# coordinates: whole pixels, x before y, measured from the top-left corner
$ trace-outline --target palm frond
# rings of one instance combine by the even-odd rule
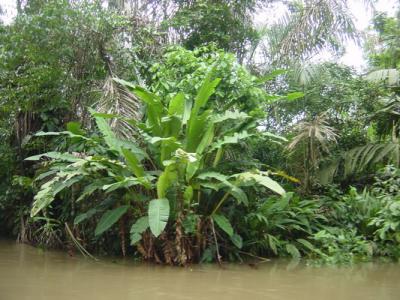
[[[285,15],[271,30],[268,36],[268,47],[271,53],[274,53],[271,61],[284,63],[288,61],[292,61],[297,59],[310,57],[316,50],[327,49],[337,49],[348,39],[358,41],[354,24],[347,5],[347,1],[343,0],[313,0],[302,3],[298,3],[290,9],[294,12]]]
[[[103,94],[96,108],[99,112],[118,115],[124,118],[117,118],[111,119],[110,124],[111,128],[115,131],[116,135],[123,138],[132,138],[135,134],[136,130],[126,119],[140,120],[142,116],[140,102],[134,94],[129,91],[126,87],[117,82],[110,76],[108,76],[103,86]]]
[[[400,144],[393,142],[373,144],[372,143],[357,147],[343,153],[338,157],[329,163],[321,167],[318,172],[317,177],[321,184],[328,184],[332,182],[335,176],[342,174],[341,178],[346,179],[353,175],[358,174],[379,163],[392,163],[399,166],[400,148]]]
[[[399,86],[400,82],[400,74],[398,70],[396,69],[379,69],[381,70],[376,70],[368,73],[365,77],[368,81],[376,83],[382,82],[387,84],[390,87],[395,87]]]
[[[329,150],[327,146],[327,142],[336,142],[337,135],[334,128],[329,126],[325,114],[318,116],[311,121],[303,121],[297,124],[296,128],[295,128],[298,133],[289,144],[286,148],[291,151],[295,149],[300,143],[304,142],[308,142],[309,139],[311,139],[318,142],[321,146],[325,152],[329,153]]]

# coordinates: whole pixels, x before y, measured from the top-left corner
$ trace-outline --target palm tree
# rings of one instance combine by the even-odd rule
[[[303,185],[305,191],[310,191],[312,179],[318,169],[319,164],[324,153],[329,153],[329,143],[336,143],[337,134],[336,134],[334,129],[328,125],[327,119],[325,114],[321,114],[310,121],[301,121],[296,126],[297,135],[292,140],[286,148],[292,153],[296,152],[302,154],[303,160],[301,163],[304,178]]]

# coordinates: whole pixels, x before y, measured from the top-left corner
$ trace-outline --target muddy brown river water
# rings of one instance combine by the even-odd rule
[[[214,300],[234,299],[319,300],[343,300],[347,299],[378,300],[400,300],[400,264],[392,263],[366,263],[348,267],[314,267],[277,260],[265,263],[254,269],[244,265],[227,265],[225,270],[213,265],[195,266],[191,268],[183,268],[141,264],[125,261],[112,262],[106,259],[98,262],[80,257],[70,257],[64,252],[45,251],[26,245],[20,245],[10,241],[0,241],[0,300],[96,300],[111,299],[115,300],[148,299],[195,299]]]

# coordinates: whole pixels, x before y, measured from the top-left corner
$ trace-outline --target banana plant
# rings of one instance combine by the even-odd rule
[[[35,198],[31,213],[33,217],[50,206],[58,193],[73,186],[82,187],[77,203],[92,196],[96,191],[107,195],[122,195],[120,200],[105,210],[98,202],[89,210],[77,216],[73,222],[77,225],[91,218],[99,212],[103,212],[95,230],[95,235],[99,236],[109,229],[120,219],[134,210],[140,212],[130,230],[131,244],[138,244],[149,229],[155,238],[160,237],[164,231],[176,227],[176,235],[181,232],[182,220],[185,216],[192,215],[198,216],[213,226],[214,221],[238,248],[243,243],[222,211],[227,200],[233,200],[239,205],[247,205],[249,201],[246,190],[257,184],[281,195],[285,193],[282,187],[270,177],[270,173],[258,170],[251,170],[237,172],[225,167],[225,152],[234,146],[258,134],[255,120],[244,112],[236,111],[227,111],[222,114],[213,112],[208,104],[220,80],[207,77],[194,99],[188,99],[181,93],[174,95],[169,101],[123,80],[115,79],[133,92],[145,107],[145,114],[142,121],[132,120],[123,120],[137,128],[138,136],[135,140],[124,140],[117,137],[109,125],[109,120],[123,117],[92,112],[101,138],[85,137],[83,133],[70,130],[58,133],[41,133],[37,135],[65,135],[69,138],[102,146],[103,151],[96,155],[75,154],[56,152],[44,154],[28,158],[28,160],[40,160],[46,157],[52,161],[47,171],[36,178],[37,182],[45,180]],[[150,198],[145,202],[146,212],[136,209],[144,203],[137,204],[134,199],[144,194]]]
[[[128,82],[119,79],[115,80],[131,89],[146,106],[146,114],[144,122],[141,126],[142,134],[147,144],[148,152],[161,172],[156,184],[157,198],[150,202],[148,215],[150,228],[154,235],[158,236],[166,226],[170,207],[174,207],[176,215],[186,212],[192,212],[215,219],[217,223],[229,236],[233,236],[231,225],[227,225],[227,220],[218,214],[227,199],[231,197],[239,204],[248,205],[247,193],[240,187],[259,184],[279,194],[284,194],[284,190],[277,182],[270,178],[268,173],[255,170],[234,174],[223,174],[219,171],[224,159],[224,151],[229,147],[257,134],[254,124],[254,120],[244,112],[234,111],[227,111],[223,114],[218,114],[209,109],[208,104],[220,80],[207,77],[198,92],[194,100],[188,99],[182,93],[178,93],[168,101]],[[205,205],[210,209],[201,211],[201,201],[212,202]]]

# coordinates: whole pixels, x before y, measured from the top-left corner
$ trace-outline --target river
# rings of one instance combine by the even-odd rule
[[[290,300],[344,300],[348,299],[379,300],[400,300],[400,264],[390,263],[365,263],[347,267],[315,267],[278,260],[261,264],[257,269],[244,265],[227,265],[222,269],[215,265],[203,265],[184,268],[134,263],[128,260],[117,260],[103,259],[97,262],[81,257],[70,257],[64,252],[46,251],[26,245],[16,244],[12,241],[0,241],[0,300],[94,300],[111,299],[115,300],[146,299],[202,299],[207,300],[242,299],[246,300],[259,299]]]

